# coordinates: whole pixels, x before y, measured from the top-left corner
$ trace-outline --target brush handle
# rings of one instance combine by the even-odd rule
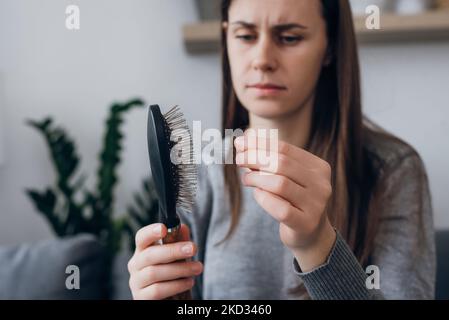
[[[162,240],[163,245],[164,244],[173,243],[180,241],[180,225],[177,226],[173,228],[169,228],[166,235]],[[164,300],[192,300],[192,296],[190,290],[183,292],[173,296],[166,299]]]

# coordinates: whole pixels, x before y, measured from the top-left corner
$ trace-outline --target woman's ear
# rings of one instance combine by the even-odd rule
[[[223,21],[222,23],[222,27],[225,32],[227,31],[228,27],[228,22],[227,21]]]

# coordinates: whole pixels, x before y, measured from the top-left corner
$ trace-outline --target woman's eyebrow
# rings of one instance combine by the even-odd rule
[[[287,24],[281,24],[273,26],[274,29],[278,31],[286,31],[288,30],[297,28],[302,29],[307,29],[307,27],[303,25],[296,23],[289,23]]]
[[[301,24],[297,23],[287,23],[285,24],[278,24],[273,26],[272,28],[278,31],[285,31],[290,30],[296,28],[303,29],[307,29],[307,27]],[[233,25],[239,25],[249,29],[256,29],[257,27],[255,24],[243,21],[237,21],[230,23]]]
[[[243,21],[237,21],[230,23],[233,25],[239,25],[249,29],[256,29],[256,25],[255,24]]]

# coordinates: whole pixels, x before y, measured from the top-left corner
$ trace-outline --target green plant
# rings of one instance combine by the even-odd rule
[[[106,124],[106,130],[99,158],[100,162],[97,174],[96,189],[92,191],[85,188],[86,175],[76,177],[80,161],[73,139],[68,136],[64,129],[53,125],[53,120],[49,117],[41,121],[27,121],[30,125],[43,135],[50,152],[50,156],[56,173],[56,184],[41,191],[31,189],[25,190],[39,212],[46,218],[56,234],[60,237],[82,233],[90,233],[96,235],[105,247],[110,263],[120,249],[123,235],[128,235],[131,248],[134,244],[134,236],[137,229],[157,220],[158,207],[151,178],[144,179],[142,193],[134,193],[134,204],[128,206],[128,211],[123,217],[115,217],[113,212],[114,204],[114,189],[118,183],[117,170],[121,158],[123,135],[121,129],[124,113],[136,108],[142,108],[145,104],[140,100],[136,99],[123,104],[114,103],[110,108],[110,112]]]
[[[133,240],[138,229],[142,227],[159,221],[159,217],[158,215],[159,211],[158,202],[154,199],[157,199],[152,178],[147,178],[142,183],[142,189],[141,193],[135,192],[133,197],[134,201],[134,204],[129,205],[127,211],[128,217],[127,222],[124,226],[124,230],[128,235],[130,240],[129,243],[131,252],[135,250],[135,241]]]

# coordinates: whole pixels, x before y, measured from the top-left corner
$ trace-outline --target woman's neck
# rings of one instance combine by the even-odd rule
[[[251,113],[249,115],[249,128],[254,129],[278,129],[278,139],[301,148],[305,148],[309,139],[311,128],[312,119],[313,99],[311,101],[301,107],[295,112],[282,117],[269,119],[260,117]]]

